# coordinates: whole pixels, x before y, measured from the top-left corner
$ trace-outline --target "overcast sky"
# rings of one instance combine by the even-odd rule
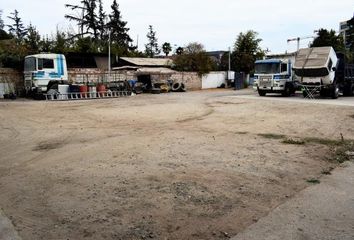
[[[340,21],[349,20],[354,14],[354,0],[300,0],[294,1],[272,0],[138,0],[118,0],[124,20],[128,22],[130,36],[136,41],[139,34],[139,49],[143,50],[149,25],[153,25],[160,43],[169,42],[173,45],[182,46],[190,42],[196,41],[204,44],[207,50],[227,50],[234,42],[239,33],[250,29],[257,31],[263,40],[261,46],[268,49],[273,53],[278,53],[296,50],[296,42],[287,43],[288,38],[314,36],[314,30],[321,28],[334,29],[338,31]],[[42,35],[46,34],[50,35],[55,32],[56,26],[64,30],[71,27],[77,29],[74,23],[66,21],[63,15],[71,11],[63,6],[67,3],[76,4],[81,0],[0,0],[0,7],[3,11],[3,19],[9,24],[7,17],[14,9],[18,10],[25,24],[33,23]],[[103,0],[105,10],[110,12],[110,6],[113,0]],[[300,45],[305,47],[309,40],[304,40]]]

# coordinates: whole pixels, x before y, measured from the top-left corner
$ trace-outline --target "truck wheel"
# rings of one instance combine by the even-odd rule
[[[337,99],[339,95],[339,88],[337,84],[336,83],[333,87],[331,96],[333,100],[334,99]]]
[[[282,96],[285,97],[289,97],[291,95],[291,91],[289,86],[287,85],[282,93]]]
[[[259,97],[260,96],[265,96],[266,94],[266,92],[262,90],[258,90]]]

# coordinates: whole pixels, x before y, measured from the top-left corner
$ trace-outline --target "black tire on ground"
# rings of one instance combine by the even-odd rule
[[[266,91],[262,90],[258,90],[259,97],[260,96],[266,96]]]
[[[179,91],[181,87],[181,85],[178,81],[176,84],[175,82],[172,86],[172,91],[175,92]]]

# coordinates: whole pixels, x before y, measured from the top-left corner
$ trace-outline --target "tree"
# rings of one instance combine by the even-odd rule
[[[258,34],[257,32],[250,30],[245,33],[240,33],[238,36],[236,41],[234,45],[234,51],[232,54],[232,69],[238,72],[244,72],[247,74],[254,70],[254,64],[257,59],[261,59],[265,56],[265,51],[261,49],[259,45],[262,40],[263,39],[257,38]]]
[[[178,47],[176,50],[176,54],[178,55],[182,55],[184,51],[183,47]]]
[[[69,44],[69,42],[67,40],[67,35],[66,33],[61,31],[57,28],[56,34],[55,35],[53,39],[52,46],[52,51],[56,53],[60,53],[63,54],[68,52],[70,47]]]
[[[167,42],[166,42],[162,45],[162,49],[166,56],[167,57],[172,50],[171,44]]]
[[[335,31],[333,30],[327,31],[329,30],[324,29],[320,29],[318,32],[318,36],[316,37],[311,45],[311,47],[316,47],[331,46],[333,47],[335,51],[344,51],[345,49],[345,47],[343,39],[341,36],[337,35]]]
[[[95,40],[97,40],[99,36],[99,30],[98,17],[96,13],[97,6],[96,1],[98,0],[82,0],[80,1],[81,5],[76,5],[66,4],[65,7],[69,8],[73,11],[79,11],[79,13],[69,15],[65,15],[65,18],[69,19],[71,21],[75,21],[77,22],[79,27],[80,27],[80,32],[77,36],[82,37],[85,35],[91,35],[93,36]]]
[[[10,14],[13,16],[8,16],[8,18],[15,22],[11,25],[7,25],[9,29],[10,34],[11,34],[15,37],[18,42],[22,42],[27,33],[27,31],[23,24],[21,19],[17,10],[14,10],[14,12]]]
[[[153,26],[151,25],[149,25],[149,31],[146,36],[147,36],[148,40],[148,42],[145,46],[145,53],[151,58],[152,58],[156,55],[157,55],[161,52],[158,45],[158,40],[156,36],[156,32],[153,30]]]
[[[104,41],[107,40],[106,27],[105,20],[107,16],[105,12],[103,11],[103,7],[102,0],[99,0],[98,20],[98,27],[100,38],[100,40]]]
[[[33,26],[30,22],[30,24],[27,29],[27,35],[25,39],[25,42],[29,51],[30,54],[34,54],[39,52],[40,43],[41,37],[35,26]]]
[[[113,49],[116,53],[120,55],[125,54],[125,55],[132,49],[130,46],[132,40],[128,34],[129,28],[126,27],[127,23],[127,22],[122,20],[122,18],[121,13],[119,9],[119,5],[117,4],[116,0],[114,0],[112,5],[111,6],[112,11],[110,15],[109,16],[110,20],[108,24],[108,27],[111,32],[111,39],[113,47]]]
[[[45,38],[44,36],[40,42],[40,52],[51,52],[52,48],[52,43],[49,39],[47,35]]]
[[[207,55],[203,45],[199,43],[196,42],[186,45],[182,53],[174,58],[174,69],[180,71],[185,71],[198,72],[199,76],[207,73],[215,69],[215,66],[213,62],[209,56]]]
[[[4,11],[0,10],[0,30],[3,30],[4,28],[4,22],[2,18],[2,14],[3,12]]]

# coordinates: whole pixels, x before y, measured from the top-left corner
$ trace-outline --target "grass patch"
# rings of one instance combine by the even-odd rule
[[[322,170],[321,174],[324,175],[331,175],[331,170]],[[333,169],[332,168],[332,170],[333,170]]]
[[[320,182],[320,180],[313,178],[309,179],[307,179],[306,182],[308,183],[315,184],[319,184]]]
[[[346,141],[338,140],[327,139],[311,137],[306,137],[308,138],[304,138],[304,142],[305,141],[309,143],[312,143],[324,145],[331,146],[337,146],[341,145]]]
[[[242,132],[235,132],[235,133],[240,135],[244,135],[248,134],[248,132],[244,132],[240,131]]]
[[[279,134],[265,133],[267,134],[259,134],[257,135],[268,139],[281,139],[285,138],[285,135]]]
[[[354,157],[349,155],[348,152],[354,152],[354,140],[348,140],[344,139],[343,134],[340,134],[340,138],[337,140],[321,138],[312,137],[308,137],[300,139],[294,139],[281,134],[265,133],[267,134],[257,134],[264,138],[271,139],[282,140],[282,143],[287,144],[300,145],[304,145],[308,143],[318,144],[327,146],[331,149],[331,154],[328,159],[335,162],[340,163],[354,159]]]
[[[287,144],[300,145],[304,145],[305,143],[305,141],[300,139],[301,140],[298,140],[289,138],[284,140],[283,139],[282,143]]]

